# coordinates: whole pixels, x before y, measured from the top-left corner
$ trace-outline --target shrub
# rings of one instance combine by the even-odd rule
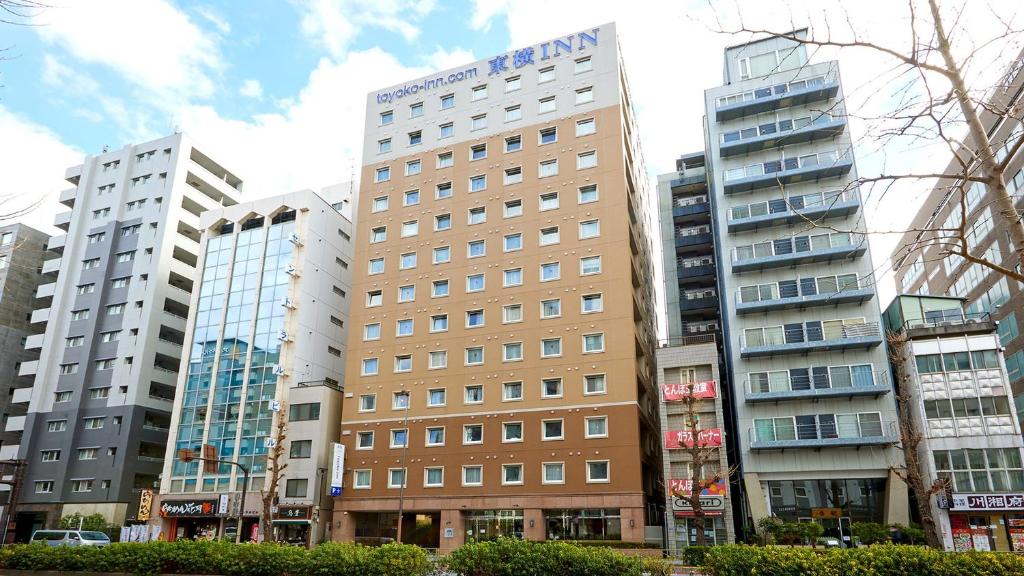
[[[642,559],[642,566],[643,572],[651,576],[672,576],[672,565],[662,558],[647,557]]]
[[[608,548],[580,546],[569,542],[537,542],[506,538],[500,538],[494,541],[469,543],[452,552],[447,559],[447,569],[462,576],[639,576],[645,563],[641,558],[624,555]]]
[[[688,546],[680,550],[680,558],[686,566],[702,566],[709,547],[707,546]]]
[[[870,545],[890,541],[891,535],[891,531],[888,525],[868,522],[856,522],[851,525],[851,533],[860,540],[862,544]]]

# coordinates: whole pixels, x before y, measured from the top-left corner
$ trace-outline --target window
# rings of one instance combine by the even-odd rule
[[[96,361],[96,370],[111,370],[115,367],[116,363],[116,359],[104,359]]]
[[[320,402],[310,403],[292,404],[289,408],[288,420],[292,422],[303,421],[314,421],[319,420],[320,414]]]
[[[383,139],[378,141],[378,153],[380,154],[387,153],[391,151],[391,138],[386,138],[388,139]]]
[[[469,192],[476,192],[481,191],[485,189],[487,184],[486,175],[478,175],[470,177],[470,183]]]
[[[69,375],[77,373],[78,369],[78,363],[71,363],[67,364],[60,364],[60,375]]]
[[[601,256],[592,256],[590,257],[585,257],[581,258],[580,273],[582,275],[589,275],[601,273]]]
[[[385,261],[383,257],[380,258],[370,259],[368,263],[368,275],[380,274],[384,272],[384,267]]]
[[[424,467],[424,487],[439,487],[443,486],[443,467]]]
[[[472,87],[471,100],[474,101],[485,99],[487,96],[487,84],[483,85]]]
[[[422,101],[418,103],[410,104],[410,118],[414,118],[422,116],[424,111],[423,105]]]
[[[604,351],[604,333],[596,333],[594,334],[588,334],[583,336],[583,353],[595,353]]]
[[[518,90],[521,88],[521,76],[514,76],[506,79],[505,84],[505,93],[510,92]]]
[[[442,388],[434,389],[428,390],[428,401],[427,403],[428,407],[437,407],[446,405],[446,389]]]
[[[466,359],[465,361],[466,365],[476,365],[483,364],[484,358],[484,352],[483,347],[476,346],[474,347],[467,347],[465,350]]]
[[[92,213],[93,219],[95,220],[108,216],[111,208],[101,208],[103,209],[94,210]]]
[[[515,268],[513,269],[508,269],[503,271],[503,286],[508,287],[521,286],[523,282],[522,268]]]
[[[417,159],[418,160],[414,160],[406,162],[405,175],[407,176],[411,176],[420,174],[422,169],[422,165],[421,161]]]
[[[312,446],[312,440],[291,440],[289,448],[289,457],[292,458],[302,459],[311,458]]]
[[[98,267],[100,262],[100,258],[94,258],[92,259],[82,260],[83,270],[93,269]]]
[[[605,483],[610,482],[610,466],[608,460],[602,460],[598,461],[586,461],[586,481],[589,483]]]
[[[475,207],[469,209],[468,216],[468,224],[471,225],[480,224],[486,222],[486,207]]]
[[[87,492],[91,492],[93,487],[94,481],[93,479],[76,479],[72,481],[72,492],[81,493]]]
[[[381,167],[376,169],[375,178],[375,182],[379,183],[381,182],[390,181],[390,167]]]
[[[577,74],[585,72],[592,70],[592,60],[590,56],[586,57],[575,60],[574,65],[574,73]]]
[[[401,488],[405,486],[406,480],[406,469],[389,469],[388,488]]]
[[[482,385],[466,385],[464,391],[464,404],[478,404],[483,402],[483,389]]]
[[[134,260],[135,255],[135,251],[126,251],[128,252],[123,252],[116,254],[115,258],[117,263],[130,262]]]
[[[547,127],[539,131],[539,142],[541,145],[553,143],[557,141],[557,127]]]
[[[507,382],[503,383],[503,401],[518,401],[523,399],[523,386],[521,381],[514,382]]]
[[[503,362],[521,361],[523,358],[523,347],[521,342],[515,342],[513,343],[507,343],[503,344]]]
[[[380,323],[372,323],[364,325],[364,334],[363,338],[365,342],[366,341],[376,340],[380,339],[381,331],[381,327]]]
[[[485,290],[485,278],[484,274],[474,274],[472,275],[468,275],[466,279],[466,292],[475,292]]]
[[[510,122],[520,120],[522,117],[522,110],[520,105],[513,105],[515,106],[505,107],[505,122]]]
[[[504,151],[506,153],[514,152],[520,150],[522,147],[522,140],[520,135],[516,135],[505,138]]]
[[[593,90],[592,86],[576,90],[575,103],[578,105],[590,103],[594,100]]]
[[[576,121],[576,136],[578,137],[595,134],[596,130],[596,122],[594,118]]]
[[[606,393],[606,380],[604,374],[597,374],[593,375],[588,375],[584,376],[584,395],[597,394],[602,394]]]
[[[485,143],[481,144],[471,146],[471,160],[479,160],[487,158],[487,148]]]
[[[514,168],[509,168],[504,171],[504,185],[510,185],[522,182],[523,178],[522,169],[521,167],[512,167]]]
[[[407,285],[399,287],[398,292],[398,302],[400,303],[411,302],[415,300],[415,285]]]
[[[141,225],[137,224],[136,225],[126,226],[121,228],[121,232],[120,236],[125,237],[136,234],[140,231]]]
[[[558,159],[551,159],[549,160],[541,161],[539,164],[539,168],[538,177],[541,178],[554,176],[558,174]]]
[[[75,336],[66,338],[66,345],[65,343],[66,348],[79,347],[84,344],[84,336]]]
[[[406,269],[415,268],[417,261],[417,255],[414,251],[410,253],[404,253],[400,255],[400,269]]]
[[[480,130],[486,128],[487,124],[487,117],[485,113],[480,115],[474,116],[471,119],[471,131]]]
[[[450,246],[441,246],[433,249],[433,263],[436,264],[446,263],[451,261],[451,251]]]
[[[449,122],[447,123],[439,124],[438,133],[438,139],[445,139],[454,136],[454,127],[453,123]]]
[[[414,326],[413,319],[399,319],[396,323],[396,336],[400,337],[413,335],[413,330]]]
[[[463,444],[481,444],[483,441],[483,424],[468,424],[463,426],[464,430],[463,439]]]
[[[522,422],[507,422],[502,424],[503,435],[502,436],[502,442],[506,443],[515,442],[523,442],[523,426]]]
[[[438,427],[430,427],[426,428],[426,446],[443,446],[445,443],[445,429],[442,425]]]
[[[359,431],[356,435],[356,450],[369,450],[373,448],[374,444],[374,431]]]
[[[597,237],[600,235],[600,225],[598,220],[591,220],[587,221],[579,222],[579,238],[582,240]]]
[[[561,378],[551,378],[547,379],[543,379],[541,384],[542,398],[560,398],[563,394],[563,386]]]
[[[116,278],[111,280],[111,288],[114,289],[125,288],[129,286],[130,281],[130,277],[123,277],[121,278]]]
[[[52,420],[47,422],[47,428],[48,432],[62,432],[66,430],[67,420]]]
[[[438,199],[444,199],[452,197],[452,186],[450,182],[445,182],[437,185],[436,189],[435,198]]]
[[[432,282],[432,297],[441,297],[448,296],[449,292],[449,284],[448,280],[437,280]]]
[[[561,316],[560,299],[556,298],[556,299],[541,300],[541,317],[542,319],[558,317]]]
[[[585,418],[585,438],[601,438],[608,437],[608,429],[607,416],[598,416],[596,417],[589,417]]]
[[[523,485],[523,464],[502,464],[502,485]]]
[[[603,298],[602,294],[588,294],[581,297],[581,310],[583,314],[599,312],[603,311]]]
[[[522,314],[522,304],[512,304],[503,306],[503,323],[513,323],[522,322],[523,319]]]
[[[403,206],[409,206],[418,205],[420,202],[420,190],[410,190],[403,193]]]
[[[34,489],[35,493],[53,493],[54,483],[52,480],[42,480],[40,481],[34,481]]]
[[[541,264],[541,281],[550,281],[560,279],[560,262],[552,262]]]
[[[89,395],[90,399],[104,399],[109,397],[110,387],[102,387],[100,388],[91,388]]]
[[[390,111],[385,111],[380,113],[380,125],[386,125],[393,123],[393,111],[389,110]]]
[[[388,196],[381,196],[373,199],[372,210],[373,213],[381,212],[387,210],[389,204],[389,200]]]
[[[540,246],[555,244],[560,241],[559,228],[555,225],[554,227],[544,228],[540,229]]]
[[[91,429],[103,429],[105,417],[90,417],[83,419],[83,423],[84,429],[90,430]]]
[[[359,396],[359,412],[366,412],[375,411],[376,407],[376,394],[364,394]]]
[[[476,240],[468,243],[467,248],[467,257],[471,258],[483,256],[486,254],[486,245],[484,240]]]
[[[542,484],[564,484],[565,480],[564,473],[564,463],[560,462],[550,463],[542,463]]]
[[[407,440],[407,430],[403,428],[404,429],[394,429],[390,430],[390,448],[400,448],[405,447]]]
[[[386,226],[382,226],[380,227],[376,227],[371,229],[371,234],[370,243],[376,243],[386,241],[387,235]]]
[[[443,351],[433,351],[429,352],[429,369],[442,369],[447,367],[447,351],[441,350]]]
[[[125,308],[125,304],[120,304],[110,305],[106,307],[106,312],[108,316],[115,315],[123,314]]]
[[[102,242],[105,240],[105,235],[104,231],[99,233],[91,234],[88,235],[88,244],[94,244]],[[6,245],[11,243],[11,239],[12,237],[11,233],[5,233],[1,238],[7,242],[0,241],[0,245]]]
[[[54,402],[56,403],[69,402],[72,398],[73,393],[70,391],[61,391],[55,393],[55,397]]]
[[[382,290],[374,290],[367,292],[367,302],[366,306],[369,307],[382,306]]]
[[[560,440],[564,439],[564,424],[562,419],[555,419],[551,420],[542,420],[542,440],[546,441],[555,440]]]
[[[555,66],[550,66],[545,68],[538,70],[538,84],[547,82],[551,81],[555,79]]]
[[[466,327],[469,328],[480,327],[484,326],[484,312],[481,308],[476,310],[471,310],[466,312]]]
[[[592,168],[597,166],[597,157],[595,151],[589,151],[587,152],[579,153],[577,156],[577,169],[585,169]]]
[[[362,368],[361,374],[364,376],[377,375],[379,370],[379,362],[378,358],[364,358],[362,361]]]
[[[552,112],[556,110],[556,101],[554,95],[549,97],[541,98],[538,103],[538,113],[542,114]]]
[[[412,359],[411,355],[396,355],[394,363],[394,372],[399,373],[408,372],[412,370]]]
[[[520,233],[504,235],[503,250],[506,252],[521,250],[523,246],[522,241],[522,234]]]
[[[443,95],[440,99],[441,109],[443,110],[453,108],[455,104],[455,98],[454,94]]]
[[[482,466],[478,465],[462,466],[462,486],[482,486]]]
[[[539,202],[539,210],[544,211],[559,208],[559,197],[557,192],[553,192],[540,195]]]
[[[53,449],[55,450],[40,450],[40,458],[42,462],[55,462],[60,460],[60,450]]]
[[[353,470],[353,485],[354,489],[369,489],[371,486],[372,470],[366,469]]]
[[[518,199],[506,201],[504,204],[504,210],[503,214],[505,218],[509,218],[522,216],[523,210],[522,200]]]

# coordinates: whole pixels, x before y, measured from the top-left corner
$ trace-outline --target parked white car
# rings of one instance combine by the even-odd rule
[[[62,530],[38,530],[33,533],[30,543],[44,543],[49,546],[84,546],[103,547],[109,545],[111,542],[108,536],[104,533],[96,531]]]

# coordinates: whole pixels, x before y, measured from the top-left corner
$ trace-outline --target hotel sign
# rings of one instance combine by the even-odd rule
[[[1000,510],[1015,510],[1024,511],[1024,494],[1019,493],[1003,494],[971,494],[953,493],[951,511],[977,511]]]
[[[677,431],[667,431],[664,436],[665,448],[672,449],[689,448],[694,446],[694,441],[693,436],[690,430],[681,430]],[[702,448],[709,447],[721,447],[723,439],[722,429],[718,428],[698,430],[697,446]]]
[[[669,402],[681,401],[690,396],[700,399],[711,399],[717,397],[717,389],[715,380],[709,380],[707,381],[682,383],[678,384],[668,384],[662,385],[662,390],[664,401]]]

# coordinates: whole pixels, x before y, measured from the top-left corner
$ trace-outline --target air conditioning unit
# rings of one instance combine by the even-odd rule
[[[282,341],[283,342],[288,342],[292,341],[290,336],[286,330],[280,330],[278,334],[278,340]]]
[[[272,369],[272,374],[278,376],[285,376],[286,372],[284,367],[280,365],[274,365]]]
[[[281,299],[281,305],[286,308],[291,309],[295,309],[296,307],[295,302],[289,297],[286,296]]]
[[[293,277],[300,277],[301,273],[290,263],[285,267],[285,273]]]
[[[298,234],[294,232],[288,235],[288,241],[297,246],[301,246],[303,245]]]

